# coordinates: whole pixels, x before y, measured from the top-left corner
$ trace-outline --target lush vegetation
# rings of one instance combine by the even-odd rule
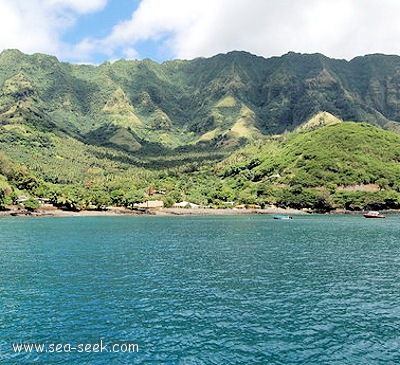
[[[8,50],[0,53],[0,124],[28,123],[41,131],[61,132],[90,144],[115,148],[144,154],[157,153],[164,148],[175,148],[180,146],[235,147],[259,138],[261,134],[275,134],[294,129],[320,111],[325,110],[344,120],[364,121],[398,131],[400,98],[397,92],[400,85],[400,57],[377,55],[356,58],[350,62],[331,59],[319,54],[305,55],[293,53],[268,59],[241,52],[235,52],[210,58],[187,61],[171,61],[160,64],[149,60],[137,61],[120,61],[94,66],[60,63],[55,57],[39,54],[28,56],[16,50]]]
[[[400,83],[400,57],[377,55],[357,58],[351,61],[333,60],[318,54],[310,55],[288,54],[284,56],[267,59],[240,52],[189,61],[172,61],[161,64],[150,61],[120,61],[95,66],[63,64],[53,57],[39,54],[28,56],[14,49],[0,53],[0,207],[18,203],[21,196],[26,196],[25,207],[35,210],[38,198],[59,207],[78,210],[89,207],[100,209],[110,205],[131,207],[136,203],[150,199],[162,199],[167,206],[183,200],[206,206],[224,206],[228,203],[265,206],[269,204],[320,211],[335,209],[399,208],[400,174],[399,167],[399,135],[368,124],[358,123],[340,123],[327,113],[303,125],[320,110],[331,112],[343,120],[368,121],[383,128],[399,131]]]
[[[259,204],[266,203],[324,211],[341,208],[354,210],[363,209],[382,209],[387,208],[398,209],[400,205],[400,136],[396,133],[384,131],[371,125],[347,122],[303,132],[290,133],[278,139],[245,148],[238,152],[222,163],[222,174],[232,187],[239,190]]]
[[[167,207],[184,200],[204,206],[225,207],[227,202],[233,202],[237,205],[274,205],[322,212],[337,209],[359,210],[364,209],[400,209],[400,135],[363,123],[344,122],[310,130],[302,130],[260,140],[227,155],[210,151],[206,152],[181,151],[157,157],[135,156],[129,153],[104,147],[90,146],[69,137],[57,136],[49,132],[35,132],[30,128],[21,126],[2,130],[1,137],[15,142],[1,143],[2,148],[11,158],[0,155],[0,205],[5,205],[17,200],[20,195],[43,198],[57,207],[75,210],[87,208],[100,209],[112,205],[131,207],[136,203],[151,199],[161,199]],[[24,138],[14,138],[14,133],[23,133]],[[149,188],[153,191],[149,197]]]

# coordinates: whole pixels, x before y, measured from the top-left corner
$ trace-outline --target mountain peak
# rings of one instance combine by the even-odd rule
[[[324,112],[320,112],[303,124],[296,129],[298,131],[307,131],[316,129],[328,126],[337,124],[342,122],[341,120],[330,113],[325,111]]]

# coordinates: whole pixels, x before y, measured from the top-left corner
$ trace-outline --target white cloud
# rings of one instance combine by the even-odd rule
[[[210,4],[214,3],[218,3],[218,0],[186,1],[188,0],[168,0],[164,1],[156,0],[142,0],[138,8],[132,15],[131,19],[120,23],[115,26],[111,34],[106,38],[97,42],[98,47],[111,51],[115,49],[128,47],[131,53],[136,43],[148,40],[158,40],[167,36],[167,39],[175,40],[186,29],[190,29],[199,16],[209,11]]]
[[[23,9],[18,2],[14,3],[10,1],[0,0],[1,17],[0,28],[0,43],[3,48],[19,48],[26,49],[31,47],[35,47],[36,41],[36,36],[42,32],[37,31],[37,35],[32,33],[29,24],[34,16],[30,11],[30,2],[27,6],[29,12],[23,18]]]
[[[0,0],[0,49],[13,48],[17,48],[26,53],[43,52],[63,56],[68,46],[61,41],[62,35],[65,31],[73,27],[79,15],[84,14],[102,9],[106,4],[108,0],[28,0]]]
[[[140,6],[133,14],[130,20],[118,24],[107,38],[96,42],[98,48],[104,47],[109,54],[125,48],[132,50],[139,41],[162,39],[160,47],[169,47],[171,53],[177,58],[191,58],[199,56],[210,56],[220,52],[225,52],[236,49],[249,51],[263,56],[280,55],[290,51],[295,51],[309,53],[320,52],[332,57],[351,58],[357,55],[377,52],[400,53],[397,40],[400,36],[399,22],[396,18],[400,11],[400,2],[396,0],[269,0],[142,0]]]
[[[67,10],[71,10],[77,13],[81,14],[85,14],[93,12],[98,11],[104,8],[107,3],[107,0],[46,0],[43,2],[53,9],[57,9],[60,11]]]
[[[244,50],[267,57],[293,51],[307,53],[319,52],[331,57],[350,59],[354,56],[377,52],[399,54],[400,23],[397,19],[400,9],[400,1],[396,0],[209,0],[141,0],[138,8],[123,21],[115,25],[109,35],[101,39],[96,39],[85,33],[77,44],[67,44],[62,41],[64,34],[75,26],[79,17],[102,10],[107,4],[107,0],[0,0],[0,48],[18,48],[26,53],[41,52],[54,54],[63,59],[93,62],[122,57],[134,58],[148,56],[156,57],[155,51],[176,58],[191,58],[212,55],[233,50]],[[143,54],[147,42],[151,42],[149,53]]]

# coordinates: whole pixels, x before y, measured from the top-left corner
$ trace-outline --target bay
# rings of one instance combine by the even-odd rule
[[[369,220],[359,216],[337,216],[323,215],[299,216],[290,221],[276,221],[270,216],[157,217],[69,217],[47,218],[0,218],[0,363],[5,364],[338,364],[398,364],[400,360],[400,218],[394,215],[384,219]],[[46,344],[47,352],[17,352],[12,345],[23,344]],[[108,351],[78,352],[77,345],[106,345]],[[116,344],[123,350],[128,343],[137,345],[134,352],[110,352],[110,346]],[[50,343],[64,345],[63,352],[48,351]]]

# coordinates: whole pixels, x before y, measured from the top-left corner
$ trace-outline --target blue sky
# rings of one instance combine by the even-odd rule
[[[78,42],[86,35],[91,35],[92,37],[101,38],[106,37],[112,30],[113,26],[122,20],[128,20],[136,9],[140,2],[140,0],[114,0],[105,2],[104,8],[98,11],[92,13],[81,15],[83,16],[77,18],[75,26],[68,30],[63,37],[64,40],[71,43]]]
[[[65,62],[98,64],[119,59],[137,59],[150,58],[158,62],[171,59],[191,59],[197,57],[206,57],[235,50],[244,50],[264,57],[279,56],[290,51],[305,53],[322,53],[329,57],[350,59],[356,56],[374,53],[400,54],[400,25],[397,18],[400,11],[400,1],[396,0],[28,0],[0,0],[0,49],[15,48],[29,54],[39,52],[54,55]]]

